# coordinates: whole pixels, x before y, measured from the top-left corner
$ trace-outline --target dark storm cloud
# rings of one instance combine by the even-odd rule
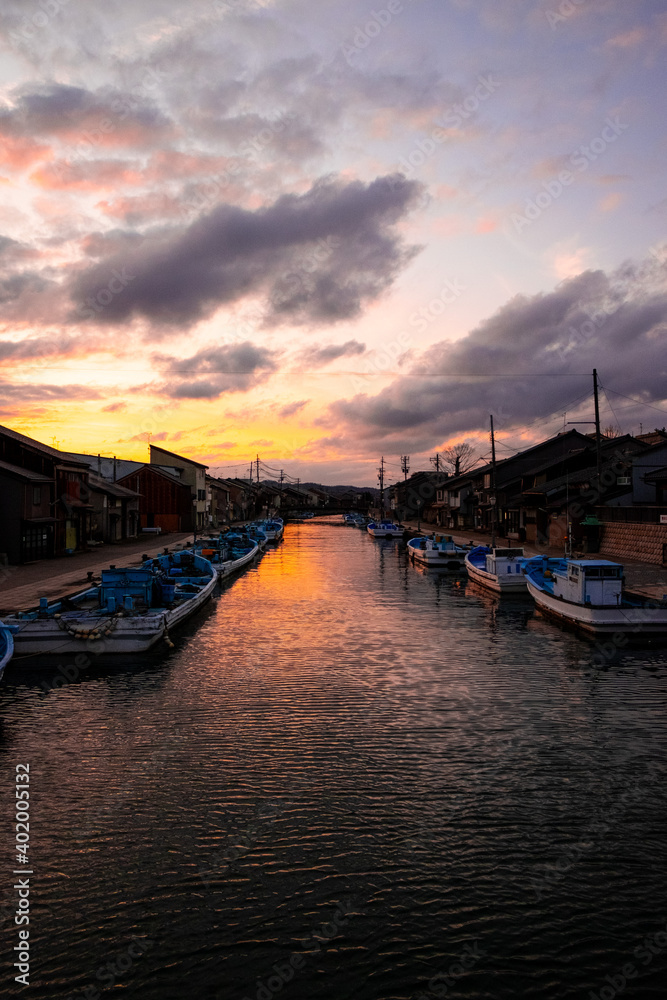
[[[610,277],[600,271],[589,271],[562,283],[552,293],[516,297],[460,341],[436,343],[419,358],[410,377],[400,379],[374,396],[364,392],[331,405],[332,418],[344,422],[359,438],[429,435],[434,440],[487,427],[489,413],[495,413],[505,426],[519,425],[552,413],[588,389],[592,370],[596,366],[604,385],[647,401],[664,399],[667,392],[667,295],[664,270],[652,261],[639,265],[627,264]],[[582,373],[582,379],[564,379],[559,376]],[[482,379],[472,377],[484,374],[498,377]],[[521,374],[547,375],[522,379]]]
[[[169,376],[160,391],[171,398],[216,398],[225,392],[246,392],[267,379],[276,368],[277,354],[265,348],[259,348],[248,342],[201,350],[189,358],[179,359],[166,355],[156,354],[152,359],[157,368],[169,370]]]
[[[158,325],[184,328],[212,314],[219,306],[260,291],[267,295],[267,322],[330,322],[357,316],[365,303],[379,297],[417,250],[405,246],[394,228],[414,203],[422,187],[398,174],[366,184],[355,182],[344,184],[328,178],[319,181],[304,195],[284,195],[269,206],[253,211],[222,204],[189,226],[163,230],[134,252],[113,254],[76,277],[69,288],[79,318],[96,318],[99,323],[123,324],[133,317],[144,317]]]
[[[341,358],[364,354],[366,350],[365,345],[355,340],[350,340],[340,345],[332,345],[322,348],[313,347],[306,350],[302,355],[301,362],[305,367],[318,368],[322,367],[333,361]]]

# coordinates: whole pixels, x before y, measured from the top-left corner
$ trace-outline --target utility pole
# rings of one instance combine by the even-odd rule
[[[496,467],[495,444],[494,433],[493,416],[490,414],[490,430],[492,457],[491,478],[492,501],[491,532],[491,547],[494,548],[496,543],[496,522],[497,510],[496,481]]]
[[[430,458],[430,462],[435,466],[436,472],[440,472],[441,459],[439,453],[436,453],[436,455]]]
[[[380,465],[378,469],[378,480],[380,488],[380,520],[384,519],[384,477],[385,473],[384,466],[384,457],[382,456]]]
[[[596,453],[597,475],[597,481],[598,491],[601,487],[601,443],[600,422],[599,411],[598,384],[597,369],[593,369],[594,398],[595,412]]]
[[[260,479],[260,467],[259,469],[260,463],[259,457],[257,454],[256,458],[257,480],[258,485],[259,485]]]
[[[409,471],[410,466],[409,461],[410,455],[401,456],[401,468],[404,475],[404,480],[407,480],[407,476]]]

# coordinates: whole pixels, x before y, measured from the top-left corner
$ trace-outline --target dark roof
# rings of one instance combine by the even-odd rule
[[[7,437],[50,457],[62,463],[84,467],[87,467],[87,463],[74,459],[67,453],[58,450],[0,424],[0,435]]]
[[[190,491],[191,489],[190,485],[177,477],[172,475],[166,471],[165,467],[155,465],[148,463],[138,463],[135,467],[123,475],[118,477],[116,481],[121,482],[125,479],[138,474],[142,471],[146,470],[153,474],[160,476],[171,482],[179,485]]]
[[[14,477],[37,484],[46,483],[52,483],[53,479],[31,470],[22,468],[0,460],[0,471],[4,472]]]
[[[656,481],[661,480],[667,478],[667,467],[663,467],[656,470],[650,473],[646,473],[642,478],[646,481]]]
[[[159,446],[151,444],[150,446],[151,456],[154,449],[155,450],[167,455],[178,460],[204,469],[208,469],[208,466],[187,457],[173,453]],[[152,462],[149,464],[161,464]]]
[[[138,498],[140,494],[123,486],[118,483],[107,480],[90,472],[88,484],[91,489],[100,492],[123,499]]]

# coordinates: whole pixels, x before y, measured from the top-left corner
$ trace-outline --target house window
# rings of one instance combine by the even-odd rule
[[[41,505],[41,487],[35,486],[33,489],[32,502],[35,507]]]

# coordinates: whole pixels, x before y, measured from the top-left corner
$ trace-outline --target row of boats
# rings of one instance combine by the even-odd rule
[[[406,543],[411,560],[426,567],[465,572],[476,583],[499,594],[523,594],[531,596],[540,610],[548,616],[591,637],[630,635],[641,641],[667,635],[667,594],[659,601],[631,592],[624,584],[624,566],[604,559],[555,558],[540,555],[528,557],[521,548],[478,545],[458,546],[451,535],[434,533],[428,537],[414,537]]]
[[[91,585],[79,592],[51,601],[42,597],[38,607],[8,616],[0,624],[0,678],[13,653],[26,656],[136,654],[151,652],[161,643],[172,646],[170,633],[198,610],[212,595],[218,582],[231,576],[250,563],[271,543],[281,542],[285,526],[280,518],[272,518],[212,536],[198,538],[187,549],[144,559],[140,567],[110,567],[102,572],[100,583]]]

